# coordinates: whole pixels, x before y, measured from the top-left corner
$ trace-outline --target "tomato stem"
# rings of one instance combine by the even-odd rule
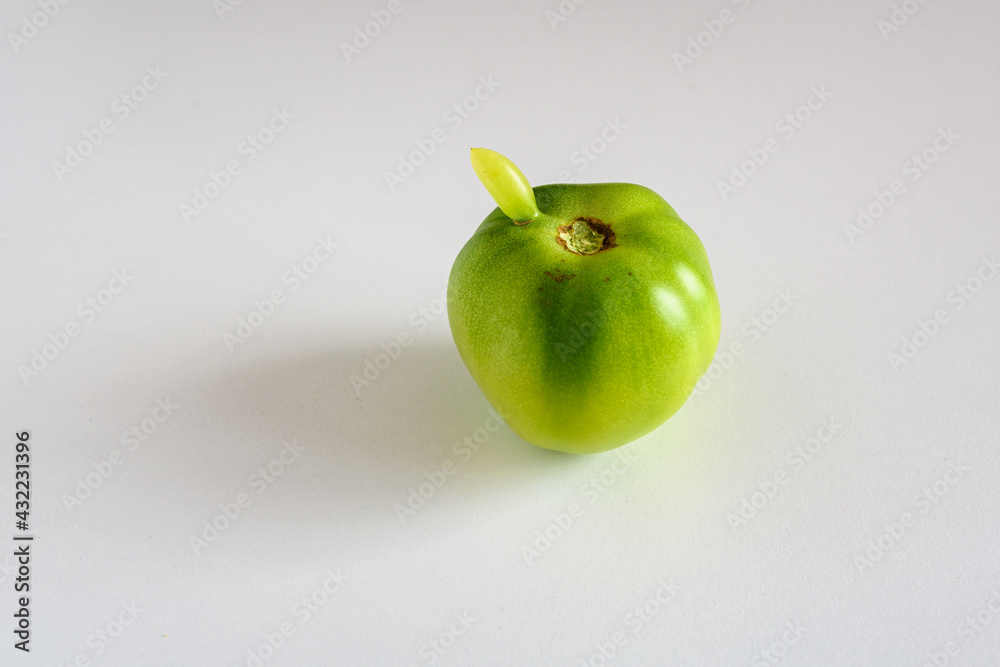
[[[501,210],[517,224],[522,225],[526,224],[540,215],[532,188],[524,175],[514,163],[500,153],[484,148],[471,148],[471,163],[477,175]]]
[[[557,228],[558,233],[557,242],[568,251],[581,255],[592,255],[616,247],[615,234],[608,225],[594,218],[584,218],[580,217],[568,224],[562,225]]]

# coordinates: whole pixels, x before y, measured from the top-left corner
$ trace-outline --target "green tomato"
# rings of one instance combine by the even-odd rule
[[[472,149],[473,167],[497,204],[457,256],[449,278],[448,313],[452,333],[460,355],[484,395],[518,435],[536,446],[571,453],[595,453],[621,446],[654,430],[681,407],[714,357],[720,334],[720,309],[706,252],[698,237],[665,200],[651,190],[635,184],[561,184],[532,188],[518,168],[502,155],[485,149]]]

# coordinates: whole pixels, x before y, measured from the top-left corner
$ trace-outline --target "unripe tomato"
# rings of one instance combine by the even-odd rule
[[[473,149],[473,166],[500,206],[488,215],[458,255],[449,277],[448,316],[457,349],[480,389],[517,434],[536,446],[573,453],[594,453],[621,446],[654,430],[681,407],[714,357],[720,334],[720,309],[706,252],[698,237],[665,200],[648,188],[632,184],[567,184],[530,187],[519,170],[503,156],[485,149]]]

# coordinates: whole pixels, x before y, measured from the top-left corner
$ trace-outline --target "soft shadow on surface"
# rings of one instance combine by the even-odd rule
[[[538,449],[522,440],[503,424],[467,463],[455,453],[455,446],[490,422],[490,406],[467,371],[453,344],[449,341],[416,343],[406,348],[369,384],[356,391],[350,376],[364,377],[366,358],[373,360],[380,350],[369,345],[308,351],[292,356],[264,361],[249,361],[205,381],[204,396],[218,424],[226,430],[247,434],[238,454],[264,460],[280,451],[280,442],[294,438],[307,449],[300,458],[307,470],[294,475],[301,487],[281,490],[283,508],[306,514],[319,513],[354,520],[375,515],[395,521],[393,504],[405,502],[409,490],[429,480],[449,460],[457,469],[448,482],[462,477],[462,487],[475,497],[462,497],[463,503],[520,487],[554,471],[586,465],[585,458]],[[435,505],[446,505],[441,496],[453,494],[436,493]]]

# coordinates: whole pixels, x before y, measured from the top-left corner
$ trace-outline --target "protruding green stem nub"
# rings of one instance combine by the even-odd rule
[[[501,210],[517,224],[526,224],[540,215],[533,191],[526,178],[516,165],[500,153],[484,148],[471,148],[471,163],[477,175]]]

